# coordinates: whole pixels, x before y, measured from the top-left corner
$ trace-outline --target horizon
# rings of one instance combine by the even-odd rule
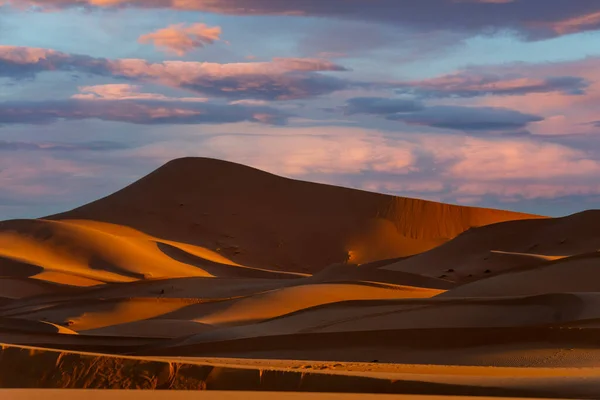
[[[0,0],[0,220],[37,217],[63,212],[114,193],[171,160],[183,157],[208,157],[235,162],[289,178],[439,202],[560,217],[600,207],[600,118],[597,111],[600,101],[600,2],[587,0],[427,0],[408,6],[396,0],[379,0],[377,7],[367,0],[293,1],[274,3],[262,0],[186,1],[158,0],[149,5],[140,0]]]

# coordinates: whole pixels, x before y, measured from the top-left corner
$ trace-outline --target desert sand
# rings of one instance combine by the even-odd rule
[[[488,396],[554,398],[596,398],[600,397],[600,264],[600,211],[589,211],[560,219],[410,199],[288,179],[237,164],[217,160],[185,158],[171,162],[119,192],[69,212],[33,220],[0,221],[0,389],[87,389],[90,397],[98,389],[169,389],[239,391],[221,393],[222,398],[270,398],[261,392],[329,392],[450,396]],[[15,398],[35,392],[10,391]],[[49,391],[42,396],[66,395]]]

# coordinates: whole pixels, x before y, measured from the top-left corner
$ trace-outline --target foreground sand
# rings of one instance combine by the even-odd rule
[[[185,159],[170,164],[113,196],[64,214],[43,219],[0,222],[0,376],[0,388],[93,388],[343,392],[526,397],[596,398],[600,392],[600,252],[600,212],[591,211],[555,220],[493,210],[458,207],[288,180],[237,165],[211,160]]]
[[[108,388],[113,389],[145,389],[271,391],[371,393],[514,396],[562,398],[594,398],[600,390],[600,371],[596,368],[525,368],[469,367],[441,365],[417,365],[299,361],[291,360],[261,360],[197,358],[193,359],[117,356],[111,356],[95,353],[53,351],[41,348],[14,346],[3,346],[1,351],[0,382],[4,388],[30,387],[86,389]]]
[[[243,391],[231,392],[171,392],[167,395],[163,392],[149,392],[113,391],[109,392],[98,390],[87,390],[83,391],[71,390],[67,391],[61,390],[16,390],[4,391],[0,390],[0,395],[9,400],[28,400],[42,397],[48,400],[69,400],[84,397],[89,400],[102,400],[106,399],[119,400],[141,399],[146,400],[186,400],[190,399],[213,400],[252,400],[256,399],[273,400],[285,399],[296,400],[388,400],[396,399],[401,400],[448,400],[463,399],[466,397],[444,396],[388,395],[374,394],[345,394],[323,393],[300,393],[278,392],[247,392]],[[467,397],[473,400],[505,400],[510,399],[503,397]],[[516,398],[509,398],[513,400],[519,400]]]

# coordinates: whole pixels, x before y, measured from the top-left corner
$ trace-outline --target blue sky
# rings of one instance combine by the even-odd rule
[[[0,18],[0,219],[41,216],[68,209],[116,191],[171,159],[184,156],[207,156],[239,162],[291,177],[438,201],[560,215],[596,207],[600,199],[600,122],[600,45],[600,3],[586,0],[508,0],[503,2],[430,0],[414,3],[380,0],[375,8],[370,0],[292,1],[274,3],[266,0],[158,0],[151,3],[134,0],[5,0]]]

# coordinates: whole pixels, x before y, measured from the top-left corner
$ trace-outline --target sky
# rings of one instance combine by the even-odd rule
[[[245,164],[288,177],[434,201],[561,216],[600,206],[600,0],[9,0],[0,0],[0,219],[39,217],[64,211],[105,196],[137,180],[171,159],[190,156],[219,158]]]

